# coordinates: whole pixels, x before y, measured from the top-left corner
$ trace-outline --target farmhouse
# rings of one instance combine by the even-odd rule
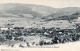
[[[8,28],[0,28],[0,30],[8,30]]]

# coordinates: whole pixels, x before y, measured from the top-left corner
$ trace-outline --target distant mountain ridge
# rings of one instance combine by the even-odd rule
[[[5,14],[18,14],[16,15],[25,14],[30,14],[34,16],[35,17],[41,17],[45,15],[51,14],[51,13],[54,9],[50,7],[40,5],[38,6],[39,5],[26,4],[4,4],[0,5],[0,11],[1,9],[0,13]]]
[[[10,16],[10,17],[14,15],[22,17],[24,17],[23,13],[24,14],[29,14],[33,16],[33,18],[40,18],[48,20],[50,19],[54,20],[52,19],[60,19],[64,17],[67,17],[63,19],[66,20],[69,18],[73,19],[71,18],[73,17],[77,17],[80,16],[80,14],[73,16],[73,14],[80,13],[80,8],[76,7],[72,7],[62,8],[54,8],[46,6],[41,5],[27,4],[11,3],[6,3],[8,4],[0,4],[0,17],[4,17],[8,16],[6,17]],[[6,14],[6,15],[5,16],[5,14]],[[10,14],[10,15],[9,16],[9,14]],[[21,15],[23,16],[20,16]],[[76,18],[74,18],[74,19],[75,19]]]

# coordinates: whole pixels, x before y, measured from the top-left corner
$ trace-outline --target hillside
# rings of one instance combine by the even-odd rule
[[[1,12],[0,10],[1,15],[6,14],[21,15],[22,14],[30,14],[34,17],[42,17],[42,16],[51,14],[53,10],[56,10],[50,7],[39,5],[26,4],[14,4],[8,3],[10,4],[1,4],[0,7]]]
[[[68,19],[72,20],[80,16],[80,8],[76,7],[72,7],[62,8],[54,8],[47,6],[40,5],[28,4],[24,4],[12,3],[8,3],[6,4],[1,4],[0,7],[0,17],[27,17],[33,16],[33,18],[43,18],[41,19],[50,21],[55,19],[56,20],[68,20]],[[78,15],[75,14],[78,13]],[[28,16],[29,13],[30,16]],[[25,16],[25,15],[26,15],[27,16]]]

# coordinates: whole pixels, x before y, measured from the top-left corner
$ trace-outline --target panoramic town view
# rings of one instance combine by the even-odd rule
[[[79,41],[80,39],[80,8],[78,7],[74,7],[58,8],[54,8],[47,6],[40,5],[28,4],[23,4],[13,3],[15,4],[11,3],[6,3],[8,4],[0,4],[0,46],[2,46],[2,45],[6,47],[15,47],[13,48],[18,47],[22,48],[33,47],[39,47],[51,45],[51,46],[55,44],[66,44],[64,43]]]

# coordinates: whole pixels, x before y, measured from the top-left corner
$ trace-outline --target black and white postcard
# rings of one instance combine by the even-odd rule
[[[0,0],[0,51],[30,51],[37,51],[37,50],[42,51],[58,51],[56,50],[60,51],[61,49],[65,51],[67,50],[69,51],[73,51],[80,50],[80,0]],[[32,49],[30,50],[28,50],[30,49],[28,48]],[[40,50],[40,49],[44,49],[42,50]],[[41,48],[39,49],[36,48]],[[34,50],[35,48],[36,50]]]

